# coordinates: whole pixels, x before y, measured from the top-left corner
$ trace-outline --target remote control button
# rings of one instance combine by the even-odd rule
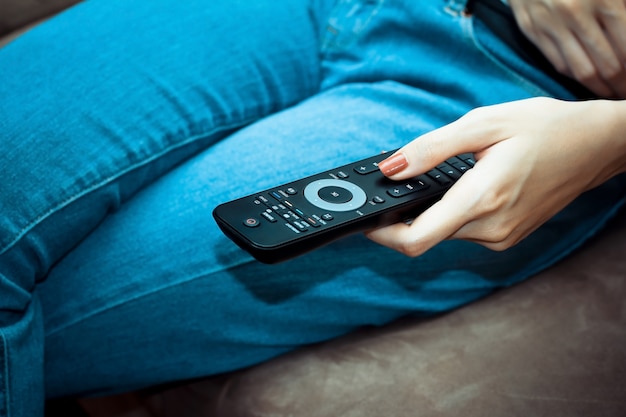
[[[318,192],[318,196],[323,200],[330,203],[336,204],[340,204],[345,203],[350,201],[353,197],[352,193],[348,190],[344,188],[332,186],[322,188]]]
[[[285,219],[290,220],[300,220],[301,218],[292,211],[290,211],[285,215]]]
[[[308,227],[306,222],[302,221],[296,221],[292,222],[292,224],[297,227],[299,231],[303,232],[308,230]]]
[[[457,158],[454,159],[456,160],[448,162],[452,165],[452,166],[460,172],[463,173],[470,169],[472,167],[464,161],[461,160]]]
[[[348,181],[332,179],[325,179],[312,182],[307,185],[304,190],[304,196],[309,202],[317,207],[330,211],[343,212],[355,210],[363,206],[367,201],[367,196],[363,189],[356,185]],[[323,188],[331,188],[331,194],[329,198],[339,198],[332,195],[333,189],[338,188],[344,190],[339,194],[344,196],[340,201],[345,200],[348,191],[352,196],[351,200],[340,203],[336,203],[327,201],[322,198],[319,193]]]
[[[443,172],[450,177],[454,179],[459,179],[461,175],[462,174],[449,164],[447,163],[443,163],[435,167],[439,170]]]
[[[435,181],[440,185],[445,186],[451,183],[452,181],[445,174],[440,171],[436,169],[434,169],[428,172],[427,171],[427,176],[434,180]]]
[[[287,197],[287,194],[283,191],[273,191],[269,194],[277,201],[283,201],[283,199]]]
[[[322,215],[322,219],[326,221],[331,221],[335,218],[330,214],[327,213]]]
[[[318,215],[314,214],[310,217],[319,224],[321,225],[325,225],[328,223]]]
[[[299,234],[301,233],[295,226],[290,223],[285,223],[285,226],[293,232],[297,234]]]
[[[305,219],[309,224],[315,228],[317,228],[321,226],[320,222],[316,220],[313,216],[309,217],[306,217]]]
[[[385,203],[386,200],[383,198],[379,196],[375,196],[372,198],[372,202],[377,203],[375,204],[380,204]]]
[[[285,191],[288,195],[295,195],[297,194],[297,190],[296,189],[292,187],[288,187]]]
[[[340,172],[337,172],[336,176],[341,179],[345,179],[349,177],[349,176],[346,172],[342,171],[338,171]]]
[[[468,164],[473,167],[474,166],[476,162],[472,153],[464,153],[457,156]]]
[[[249,218],[245,219],[243,223],[245,226],[253,228],[259,226],[260,224],[259,220],[251,217],[252,218]]]
[[[376,162],[371,162],[373,163],[357,165],[352,169],[359,174],[364,175],[374,172],[378,170],[378,163]]]
[[[427,184],[421,181],[406,183],[387,190],[387,193],[391,196],[397,198],[419,191],[428,188]]]
[[[260,214],[267,220],[272,223],[278,222],[277,221],[276,217],[272,216],[272,211],[268,209],[269,210]]]

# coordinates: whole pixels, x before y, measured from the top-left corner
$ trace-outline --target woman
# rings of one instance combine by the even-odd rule
[[[604,74],[603,53],[586,54],[590,66],[581,70],[564,32],[547,35],[540,22],[558,21],[569,9],[545,7],[555,2],[510,2],[522,28],[548,56],[567,57],[555,67],[579,79],[575,88],[522,57],[488,22],[467,12],[465,0],[405,0],[139,1],[87,1],[43,24],[0,51],[0,109],[1,153],[0,218],[1,330],[4,361],[1,416],[40,416],[44,398],[94,393],[105,394],[176,380],[225,372],[263,361],[302,345],[332,338],[367,324],[383,324],[407,314],[427,315],[454,308],[524,279],[567,255],[603,226],[624,202],[624,170],[623,101],[568,102],[587,89],[607,98],[624,97],[624,70]],[[258,264],[224,237],[210,218],[211,209],[221,202],[396,147],[420,135],[380,167],[395,179],[422,172],[449,156],[465,150],[477,153],[478,164],[438,203],[408,226],[398,225],[368,233],[369,238],[417,258],[411,258],[355,235],[277,267]],[[607,9],[624,22],[624,4],[579,0],[582,38]],[[624,63],[622,26],[601,24],[601,35],[620,64]]]

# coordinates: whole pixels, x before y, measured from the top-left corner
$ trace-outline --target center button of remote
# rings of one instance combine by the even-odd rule
[[[317,207],[327,211],[342,212],[357,210],[367,202],[367,196],[364,190],[355,184],[344,180],[334,179],[320,179],[307,184],[304,189],[303,194],[307,201]]]
[[[341,204],[346,203],[352,200],[353,195],[348,189],[335,186],[328,186],[321,188],[318,192],[318,196],[323,200],[330,203],[337,204]]]

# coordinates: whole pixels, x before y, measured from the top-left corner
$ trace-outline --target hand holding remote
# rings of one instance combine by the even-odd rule
[[[398,151],[393,163],[380,162],[383,172],[392,166],[396,167],[390,178],[397,180],[416,175],[429,169],[440,160],[461,152],[474,152],[477,162],[474,168],[460,179],[441,199],[421,214],[409,225],[401,223],[369,232],[368,237],[377,242],[411,256],[418,256],[444,239],[461,239],[476,242],[494,250],[504,250],[518,243],[586,190],[599,185],[626,168],[626,102],[603,101],[569,102],[546,98],[534,98],[474,110],[455,122],[418,138]]]
[[[380,154],[358,161],[231,201],[222,204],[214,209],[213,216],[224,233],[236,243],[259,260],[266,263],[274,263],[286,260],[317,248],[347,235],[406,220],[415,216],[439,198],[459,178],[472,168],[474,162],[473,155],[465,154],[451,157],[433,167],[427,172],[397,182],[384,177],[377,164],[386,157]]]

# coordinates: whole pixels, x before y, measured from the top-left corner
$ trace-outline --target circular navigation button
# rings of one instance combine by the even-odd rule
[[[367,202],[367,197],[365,191],[357,185],[347,181],[335,179],[323,179],[309,183],[304,190],[304,196],[310,203],[320,208],[331,211],[340,212],[344,212],[358,209]]]
[[[339,204],[346,203],[353,199],[353,194],[348,190],[344,188],[335,186],[329,186],[323,188],[318,191],[318,196],[323,200],[330,203]]]

